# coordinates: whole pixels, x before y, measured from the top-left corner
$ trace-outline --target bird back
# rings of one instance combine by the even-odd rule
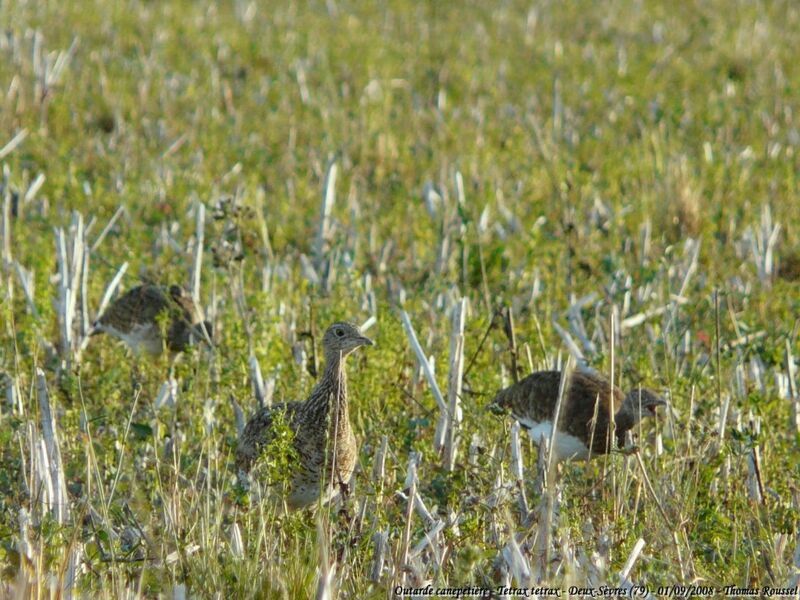
[[[605,453],[608,449],[607,437],[610,418],[609,412],[616,412],[622,401],[622,393],[616,388],[612,391],[610,384],[600,376],[577,371],[572,373],[562,401],[558,429],[583,440],[588,447],[591,443],[592,453]],[[558,399],[561,377],[561,371],[539,371],[531,374],[520,381],[499,392],[495,398],[495,404],[509,411],[516,419],[540,422],[553,420]]]

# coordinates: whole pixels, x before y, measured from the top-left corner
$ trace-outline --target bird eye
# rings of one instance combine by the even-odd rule
[[[334,331],[334,332],[337,337],[342,337],[344,336],[344,332],[342,328],[336,328]]]

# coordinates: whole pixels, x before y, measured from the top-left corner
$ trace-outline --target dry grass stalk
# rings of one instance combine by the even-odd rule
[[[120,205],[92,245],[91,244],[90,253],[94,254],[118,220],[126,211],[125,206]]]
[[[797,588],[800,584],[800,533],[798,533],[797,540],[797,546],[793,558],[793,570],[794,572],[791,576],[788,582],[787,587],[792,588]]]
[[[592,304],[597,300],[597,294],[593,292],[572,302],[566,313],[569,328],[581,343],[584,352],[590,357],[594,356],[597,352],[596,346],[588,337],[581,312],[583,308]]]
[[[701,244],[699,239],[688,238],[684,244],[684,255],[685,259],[683,263],[679,268],[678,273],[683,275],[677,296],[684,297],[688,288],[692,278],[697,271]]]
[[[177,404],[179,387],[177,379],[171,376],[168,380],[163,382],[158,392],[154,401],[154,406],[156,410],[166,407],[173,410]]]
[[[11,250],[12,246],[12,191],[8,181],[8,169],[4,164],[4,181],[2,187],[3,194],[2,203],[2,210],[0,213],[0,237],[2,253],[2,263],[5,271],[12,260],[12,254]],[[11,291],[9,288],[9,297],[11,297]]]
[[[511,357],[512,367],[512,378],[515,384],[518,382],[520,373],[518,363],[518,351],[516,339],[516,334],[513,317],[513,308],[509,305],[505,310],[503,315],[504,319],[504,329],[509,342],[509,349]]]
[[[338,166],[336,162],[332,161],[329,166],[326,175],[320,212],[320,221],[316,240],[314,246],[315,269],[319,272],[323,267],[330,245],[332,229],[331,217],[336,198],[335,188],[338,172]]]
[[[13,265],[23,291],[30,313],[37,319],[39,318],[39,314],[35,304],[34,280],[32,271],[27,270],[14,259]]]
[[[256,356],[251,353],[249,360],[249,365],[251,384],[252,389],[258,403],[258,408],[264,408],[265,406],[269,406],[266,402],[264,381],[262,375],[260,366]]]
[[[31,517],[26,509],[21,507],[18,514],[19,536],[17,543],[17,548],[20,555],[21,567],[18,571],[14,587],[16,591],[16,597],[21,598],[27,598],[34,597],[33,589],[36,580],[31,578],[35,575],[37,555],[36,550],[31,542],[29,533],[32,526]]]
[[[316,600],[333,600],[336,595],[334,582],[336,573],[336,562],[329,559],[329,541],[327,533],[328,528],[323,524],[323,514],[320,510],[317,521],[317,543],[319,551],[319,561],[317,569],[318,579],[316,594],[315,596]]]
[[[667,514],[660,499],[655,491],[642,461],[640,452],[636,451],[635,457],[644,481],[646,489],[655,503],[668,531],[672,531],[672,541],[675,549],[682,577],[684,581],[688,576],[689,571],[684,561],[678,534],[680,532],[684,541],[686,541],[686,534],[683,522],[679,521],[677,529],[675,526],[675,521],[670,519]]]
[[[764,286],[770,287],[775,273],[774,250],[778,240],[781,228],[779,223],[773,224],[771,212],[769,205],[765,204],[762,208],[760,227],[749,227],[745,232],[743,241],[748,244],[752,255],[752,259],[756,267],[759,280]]]
[[[639,252],[640,250],[639,262],[640,266],[646,266],[647,263],[650,256],[651,246],[652,224],[650,219],[647,217],[640,227],[640,231]]]
[[[463,417],[460,402],[462,390],[464,365],[464,331],[467,308],[467,299],[462,297],[458,304],[454,307],[452,317],[452,331],[450,343],[450,367],[448,385],[448,423],[446,431],[444,461],[445,468],[449,471],[454,470],[460,438],[460,428]]]
[[[79,326],[80,336],[76,344],[76,360],[79,360],[80,351],[83,341],[88,335],[91,325],[89,318],[88,297],[88,285],[90,265],[89,266],[90,257],[90,253],[86,251],[85,244],[82,253],[83,262],[80,279],[80,322]]]
[[[620,329],[624,331],[625,330],[630,329],[642,324],[648,319],[665,314],[669,309],[676,305],[670,302],[670,304],[644,311],[623,319],[620,324]],[[676,299],[675,303],[682,304],[686,302],[685,299],[678,300]]]
[[[20,392],[18,378],[9,374],[5,374],[5,376],[0,376],[0,382],[4,381],[6,400],[6,404],[13,414],[20,416],[24,414],[24,408],[22,396]]]
[[[511,439],[511,468],[520,496],[520,504],[523,517],[526,519],[530,511],[525,489],[525,483],[523,475],[523,468],[524,464],[520,440],[520,434],[521,426],[516,419],[512,425],[510,433]]]
[[[99,306],[95,314],[95,321],[104,313],[121,282],[122,278],[128,269],[129,263],[125,261],[119,269],[112,280],[107,287],[102,298]],[[80,356],[90,342],[91,336],[84,336],[80,343],[76,356],[76,360],[80,361]]]
[[[527,587],[532,579],[532,570],[529,562],[522,552],[513,532],[513,528],[507,543],[502,551],[502,556],[514,581],[518,587]]]
[[[48,488],[52,490],[52,498],[51,511],[54,518],[59,524],[66,524],[69,520],[70,514],[69,503],[57,432],[57,426],[51,404],[44,371],[38,368],[36,372],[37,396],[41,413],[41,421],[42,435],[47,458],[47,464],[41,467],[47,466],[47,474],[41,473],[42,477],[48,479]]]
[[[301,254],[300,257],[301,268],[304,276],[314,287],[319,286],[321,279],[311,261],[305,254]]]
[[[44,173],[39,173],[35,179],[29,186],[23,197],[23,205],[27,204],[33,200],[34,200],[46,180]]]
[[[234,522],[231,528],[230,545],[232,555],[237,558],[244,558],[244,546],[241,533],[241,530],[238,523]]]
[[[649,600],[654,598],[644,587],[635,585],[629,578],[631,571],[634,565],[645,545],[645,541],[641,538],[639,538],[633,548],[624,566],[619,575],[619,587],[626,589],[629,596],[633,596],[645,598]]]
[[[560,428],[561,420],[562,405],[574,366],[572,357],[568,357],[561,371],[561,380],[559,386],[558,396],[553,414],[553,425],[548,444],[550,449],[555,448],[556,437]],[[548,458],[547,469],[547,486],[553,481],[552,475],[554,471],[555,463],[553,456],[553,451]],[[613,420],[613,413],[611,417]]]
[[[414,506],[414,500],[417,493],[417,455],[413,451],[409,457],[405,488],[408,490],[408,496],[405,518],[405,525],[397,563],[402,573],[400,577],[400,585],[404,584],[408,575],[408,569],[409,549],[411,534],[412,521]]]
[[[245,427],[246,423],[243,411],[233,395],[231,394],[229,397],[234,413],[235,424],[236,428],[237,439],[240,438]]]
[[[202,265],[204,246],[205,218],[205,205],[201,202],[197,201],[195,204],[195,226],[194,255],[192,264],[190,281],[191,285],[192,298],[194,302],[201,311],[201,319],[204,319],[201,307],[200,290],[202,274]]]
[[[388,435],[383,435],[381,439],[381,443],[376,452],[374,457],[372,474],[373,482],[378,484],[377,485],[378,490],[382,489],[385,479],[385,466],[388,447]]]
[[[416,558],[429,546],[434,554],[434,560],[437,568],[440,568],[443,556],[439,549],[439,545],[436,540],[446,525],[445,521],[441,520],[437,520],[433,526],[426,532],[421,540],[414,547],[409,554],[410,559]]]
[[[750,500],[757,504],[765,504],[764,484],[762,477],[761,456],[760,449],[758,444],[754,444],[748,455],[748,489]],[[750,415],[750,428],[757,437],[761,433],[761,419]]]
[[[432,368],[418,340],[412,324],[406,311],[401,311],[401,320],[412,349],[416,355],[418,363],[427,381],[436,402],[440,410],[440,417],[434,442],[434,449],[438,452],[443,448],[446,434],[448,420],[447,415],[449,410],[437,382]]]
[[[558,394],[552,421],[553,425],[549,439],[544,437],[539,443],[540,461],[542,461],[542,495],[538,510],[539,516],[536,541],[536,560],[537,568],[542,579],[548,580],[550,576],[549,571],[551,553],[552,533],[557,527],[560,499],[560,493],[556,478],[557,461],[553,458],[556,439],[560,429],[562,406],[566,392],[574,367],[573,359],[570,355],[562,368]]]
[[[788,384],[790,399],[792,406],[792,426],[795,434],[800,433],[800,390],[798,390],[797,378],[797,364],[793,355],[790,342],[787,338],[785,341],[785,355]]]
[[[422,195],[425,205],[431,219],[436,221],[438,214],[441,210],[443,202],[442,197],[432,182],[429,181],[424,184]]]
[[[56,254],[59,277],[58,281],[59,291],[57,310],[59,320],[60,350],[63,368],[69,368],[74,355],[77,360],[85,336],[88,331],[88,317],[85,297],[82,302],[81,320],[76,328],[78,297],[84,295],[88,279],[88,262],[85,254],[87,249],[83,215],[74,211],[71,225],[67,231],[62,228],[56,228]]]
[[[13,152],[28,136],[28,130],[24,128],[18,131],[0,150],[0,160],[2,160]]]
[[[79,38],[74,37],[68,51],[58,51],[54,58],[52,53],[45,52],[41,32],[37,30],[34,37],[33,61],[34,73],[36,77],[35,88],[35,96],[42,105],[49,96],[54,86],[59,84],[64,73],[77,49]]]
[[[70,507],[58,436],[58,429],[48,391],[44,370],[36,369],[36,394],[39,402],[42,437],[38,441],[38,460],[32,462],[35,471],[33,479],[43,484],[46,498],[45,506],[59,525],[66,526],[70,521]],[[57,585],[63,598],[71,598],[73,588],[77,582],[79,566],[83,550],[82,544],[77,543],[74,536],[72,541],[64,547],[64,554],[59,572],[43,578],[43,567],[37,559],[37,569],[40,575],[38,584],[48,583],[51,593],[58,593],[53,587]],[[26,520],[21,512],[21,527],[27,530]],[[36,438],[33,427],[31,430],[34,435],[28,438],[32,441]],[[28,552],[33,552],[29,542],[27,548]]]
[[[385,530],[375,531],[372,539],[375,548],[372,565],[370,571],[370,580],[374,582],[379,582],[382,576],[386,559],[386,555],[388,547],[388,532]]]
[[[585,356],[568,331],[564,330],[555,320],[551,322],[553,327],[562,339],[564,344],[570,352],[570,356],[574,359],[577,364],[582,365],[588,364],[587,363]]]

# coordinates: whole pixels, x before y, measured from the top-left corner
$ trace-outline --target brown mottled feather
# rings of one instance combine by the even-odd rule
[[[191,297],[178,286],[171,286],[167,289],[153,284],[144,284],[133,288],[114,301],[94,324],[93,334],[106,332],[121,338],[131,345],[131,341],[139,341],[150,352],[157,354],[163,345],[160,328],[158,322],[161,315],[166,314],[167,319],[166,342],[167,348],[173,352],[181,352],[189,346],[193,336],[199,339],[203,337],[198,328],[201,324],[200,315]],[[210,334],[210,324],[205,324],[206,330]]]
[[[237,470],[245,472],[249,472],[253,465],[260,455],[264,447],[273,439],[273,422],[278,414],[283,413],[286,425],[295,432],[298,425],[294,422],[299,408],[302,404],[298,402],[290,402],[288,403],[280,403],[260,409],[247,423],[240,437],[235,458]]]
[[[611,410],[616,415],[624,399],[623,393],[617,387],[612,388],[606,379],[596,375],[577,371],[572,374],[562,402],[560,424],[558,429],[582,440],[588,447],[591,439],[591,454],[603,454],[609,452],[608,435]],[[496,404],[509,410],[517,420],[524,418],[539,422],[553,420],[558,397],[561,378],[561,371],[539,371],[532,374],[498,393],[495,399]],[[615,417],[615,434],[621,446],[625,433],[633,425],[623,416]],[[592,423],[597,402],[597,418],[592,438]]]
[[[323,480],[327,482],[326,498],[337,493],[339,488],[348,485],[354,471],[357,457],[357,445],[349,420],[347,385],[344,360],[347,355],[361,345],[372,345],[371,341],[363,336],[355,326],[345,323],[334,323],[326,332],[323,342],[326,359],[324,372],[306,401],[281,404],[259,410],[249,421],[240,437],[236,453],[236,466],[241,476],[248,473],[274,434],[273,423],[277,414],[282,412],[286,423],[294,433],[293,445],[298,457],[297,469],[291,476],[291,489],[286,502],[293,509],[311,505],[319,499]],[[341,337],[336,337],[336,331],[344,332]]]

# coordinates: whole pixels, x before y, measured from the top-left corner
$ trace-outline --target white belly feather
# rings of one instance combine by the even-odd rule
[[[163,342],[161,337],[160,330],[157,326],[150,324],[136,324],[130,331],[126,332],[118,330],[112,326],[108,325],[99,325],[98,328],[108,334],[116,337],[120,339],[129,346],[134,354],[139,354],[142,350],[153,355],[159,355],[163,349]]]
[[[557,431],[553,449],[554,457],[557,461],[561,461],[571,458],[578,458],[580,459],[588,457],[588,447],[578,438],[570,434],[563,431]],[[549,441],[552,435],[553,426],[551,421],[545,421],[539,422],[526,418],[518,418],[519,422],[527,431],[534,443],[538,446],[543,435]]]

